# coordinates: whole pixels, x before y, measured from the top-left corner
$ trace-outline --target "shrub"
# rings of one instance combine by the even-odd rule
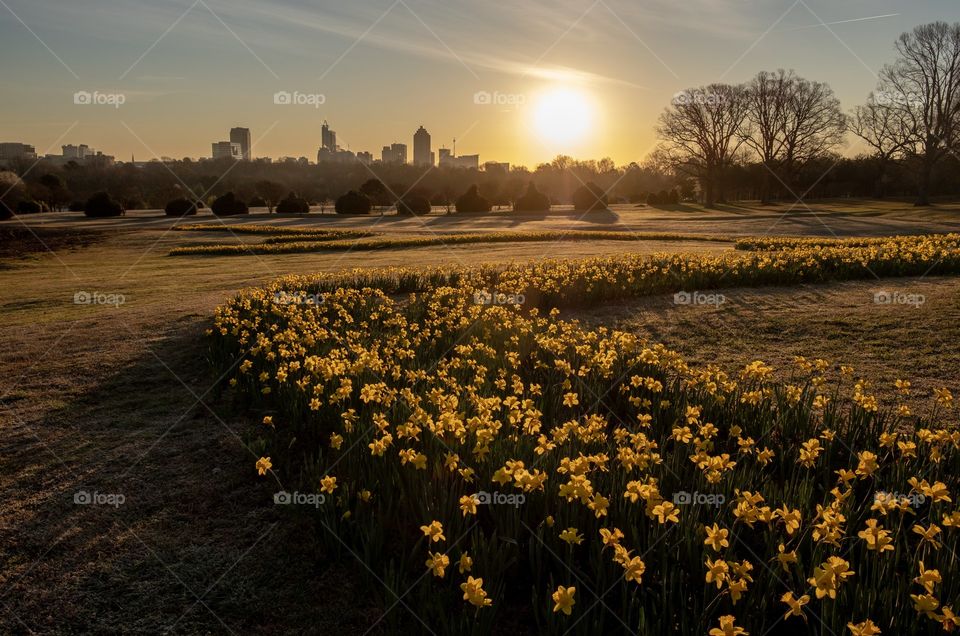
[[[249,210],[247,204],[237,198],[233,192],[229,192],[215,200],[211,206],[211,211],[218,216],[228,216],[245,214],[249,214]]]
[[[99,218],[121,216],[125,214],[125,209],[120,203],[111,198],[107,192],[98,192],[93,195],[87,200],[84,210],[86,217]]]
[[[458,213],[474,213],[489,212],[491,208],[489,201],[480,195],[476,185],[472,185],[467,191],[456,200],[455,208]]]
[[[550,202],[549,198],[538,190],[533,182],[529,182],[526,193],[515,202],[514,207],[514,212],[525,212],[546,211],[550,209]]]
[[[278,202],[276,209],[277,214],[308,214],[310,211],[310,206],[308,202],[291,191],[285,198]]]
[[[608,205],[608,198],[606,192],[593,182],[588,182],[587,184],[575,190],[572,196],[575,209],[588,211],[601,210],[606,209]]]
[[[17,204],[16,209],[17,214],[35,214],[44,211],[42,203],[32,200],[22,200]]]
[[[196,215],[198,210],[197,204],[185,198],[178,198],[172,200],[165,205],[165,213],[167,216],[180,217],[191,215]]]
[[[9,206],[4,202],[0,200],[0,220],[10,220],[13,216],[13,212]]]
[[[429,214],[431,210],[431,204],[428,198],[422,195],[414,194],[409,195],[397,202],[397,213],[401,215],[414,215]]]
[[[369,198],[361,193],[351,190],[337,199],[335,205],[335,211],[339,214],[369,214],[371,207],[371,202]]]
[[[68,210],[71,212],[83,212],[86,206],[85,202],[81,200],[76,200],[69,203]]]
[[[250,199],[249,204],[250,207],[268,207],[267,201],[261,196],[255,195]]]

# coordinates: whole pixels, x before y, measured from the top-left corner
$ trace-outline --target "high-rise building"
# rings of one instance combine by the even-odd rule
[[[222,141],[212,143],[212,159],[229,158],[239,160],[243,158],[241,147],[239,143],[228,141]]]
[[[444,148],[439,149],[439,167],[451,167],[473,169],[479,169],[479,155],[468,155],[456,156],[450,149]]]
[[[372,153],[365,151],[361,151],[356,154],[357,159],[360,163],[370,165],[373,161],[373,157]]]
[[[421,166],[433,165],[431,149],[431,137],[424,127],[421,125],[414,135],[413,140],[413,164]]]
[[[407,146],[404,144],[395,143],[390,146],[385,146],[382,148],[381,155],[383,163],[398,163],[403,164],[407,163]]]
[[[0,161],[8,161],[18,159],[37,159],[35,147],[27,144],[11,142],[4,142],[0,144]]]
[[[230,130],[230,142],[239,144],[241,151],[241,158],[245,160],[251,160],[251,134],[249,129],[236,127]]]
[[[335,131],[331,130],[326,120],[322,125],[322,142],[321,147],[331,152],[336,152],[338,148],[337,149],[336,135]]]

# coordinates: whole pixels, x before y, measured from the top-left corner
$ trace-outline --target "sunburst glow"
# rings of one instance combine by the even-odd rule
[[[587,96],[578,90],[567,87],[557,87],[543,93],[537,98],[533,111],[533,125],[537,133],[544,141],[554,143],[573,143],[581,140],[591,131],[594,121],[594,108]]]

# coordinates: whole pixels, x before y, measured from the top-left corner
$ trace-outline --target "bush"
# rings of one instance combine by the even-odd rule
[[[335,205],[335,211],[339,214],[369,214],[371,209],[371,202],[369,198],[361,193],[351,190],[337,199]]]
[[[310,211],[310,206],[308,202],[291,191],[285,198],[278,202],[276,206],[276,213],[281,214],[308,214]]]
[[[165,213],[167,216],[180,217],[197,214],[198,208],[197,204],[185,198],[177,198],[167,203],[165,207]]]
[[[488,212],[492,209],[489,201],[480,195],[476,185],[472,185],[467,191],[456,200],[455,206],[458,213],[477,213]]]
[[[546,195],[538,191],[534,183],[530,181],[526,193],[515,202],[514,207],[514,212],[525,212],[548,211],[550,208],[550,200]]]
[[[249,204],[250,207],[268,207],[267,201],[260,196],[256,195],[250,199]]]
[[[247,204],[236,198],[233,192],[229,192],[215,200],[211,206],[211,211],[218,216],[227,216],[249,214],[249,210]]]
[[[87,200],[84,210],[86,216],[93,218],[100,218],[121,216],[125,214],[125,209],[120,203],[111,198],[107,192],[98,192],[93,195]]]
[[[606,209],[608,205],[608,198],[605,191],[593,182],[588,182],[587,184],[575,190],[572,196],[575,209],[587,211],[602,210]]]
[[[35,214],[43,212],[43,205],[39,202],[32,200],[21,200],[16,207],[16,211],[18,215],[27,214]]]
[[[80,200],[76,200],[69,203],[68,210],[72,212],[81,212],[85,211],[86,205],[84,201]]]
[[[431,204],[428,198],[422,195],[411,194],[397,202],[397,213],[401,215],[416,215],[429,214],[431,210]]]
[[[13,212],[9,206],[4,202],[0,200],[0,220],[10,220],[13,216]]]

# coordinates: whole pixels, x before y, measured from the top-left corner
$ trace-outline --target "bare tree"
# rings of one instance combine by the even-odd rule
[[[889,166],[896,160],[902,156],[913,134],[908,122],[886,103],[886,99],[871,93],[865,105],[857,106],[850,118],[850,131],[864,141],[871,149],[873,157],[877,165],[877,181],[875,186],[874,197],[883,198],[885,194],[885,183]]]
[[[744,88],[723,84],[712,84],[708,86],[683,91],[675,95],[672,103],[661,116],[657,132],[666,143],[664,150],[669,163],[676,169],[699,180],[705,206],[714,207],[718,197],[723,198],[723,172],[732,160],[743,141],[738,132],[742,126],[747,109]]]
[[[917,167],[918,194],[916,206],[930,205],[930,186],[934,167],[957,145],[960,132],[960,24],[949,25],[942,21],[916,27],[912,32],[902,34],[897,42],[896,47],[900,57],[894,64],[886,66],[881,73],[881,84],[877,93],[910,132],[907,153]]]
[[[793,72],[781,69],[775,72],[761,72],[747,85],[748,109],[745,125],[740,132],[744,141],[755,152],[765,169],[761,191],[761,202],[768,203],[770,198],[770,176],[774,176],[789,189],[798,172],[809,162],[830,152],[843,143],[847,122],[839,101],[828,84],[803,79]]]

